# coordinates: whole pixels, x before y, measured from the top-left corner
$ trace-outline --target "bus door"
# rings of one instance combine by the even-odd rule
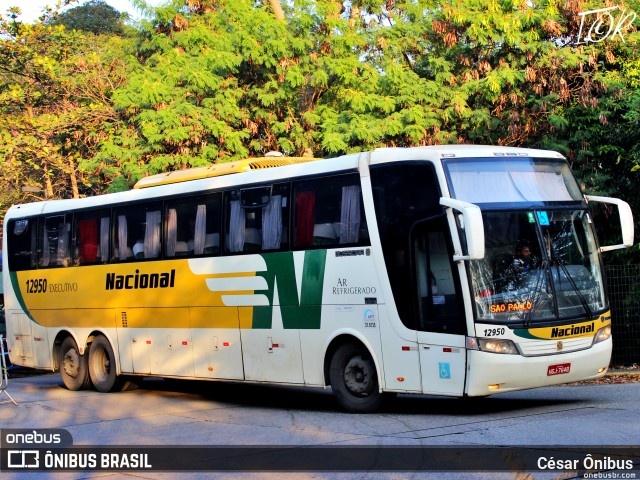
[[[461,395],[464,389],[466,365],[465,332],[465,320],[462,305],[460,283],[457,277],[457,270],[452,260],[453,251],[450,243],[446,219],[443,215],[417,224],[412,231],[412,257],[416,303],[415,307],[418,319],[418,344],[420,360],[423,393]]]

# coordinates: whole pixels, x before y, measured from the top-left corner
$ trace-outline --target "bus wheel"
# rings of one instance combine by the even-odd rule
[[[61,345],[59,357],[59,364],[61,377],[65,386],[70,390],[74,391],[90,388],[90,378],[88,372],[86,356],[80,354],[77,344],[73,338],[70,336],[65,338]]]
[[[114,353],[109,341],[103,335],[99,335],[94,338],[89,350],[88,368],[90,377],[94,387],[97,391],[105,393],[115,391],[120,391],[126,388],[127,380],[116,375],[116,365]]]
[[[382,402],[382,396],[379,390],[377,374],[374,362],[365,348],[352,343],[347,343],[340,346],[332,357],[329,372],[332,389],[337,400],[341,407],[351,412],[358,413],[372,412],[378,409]]]

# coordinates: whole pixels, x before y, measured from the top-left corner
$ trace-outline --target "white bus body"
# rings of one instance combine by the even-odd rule
[[[611,353],[611,318],[604,291],[600,251],[633,244],[633,224],[627,203],[597,196],[589,200],[613,203],[619,207],[623,236],[622,245],[599,248],[586,202],[563,157],[556,152],[516,148],[459,145],[382,150],[262,169],[270,159],[220,166],[149,177],[131,191],[81,199],[49,201],[13,206],[5,217],[3,269],[8,345],[13,364],[58,371],[69,389],[95,388],[104,392],[129,388],[144,376],[240,381],[332,387],[340,405],[350,411],[375,411],[386,393],[410,393],[458,396],[478,396],[600,377],[607,371]],[[515,252],[525,244],[532,255],[525,262]]]

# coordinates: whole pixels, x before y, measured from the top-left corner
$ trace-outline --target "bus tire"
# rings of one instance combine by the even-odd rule
[[[358,413],[372,412],[378,409],[382,403],[383,397],[379,390],[378,376],[374,362],[366,348],[353,343],[345,343],[338,348],[331,359],[329,374],[332,389],[335,397],[340,406],[349,412]]]
[[[121,391],[129,388],[129,381],[124,377],[117,376],[115,356],[110,343],[104,335],[98,335],[94,339],[90,346],[88,364],[89,375],[95,389],[100,392],[105,393],[116,391]]]
[[[91,384],[87,363],[87,356],[79,354],[79,349],[73,337],[69,336],[63,340],[59,353],[59,368],[61,377],[65,387],[70,390],[75,391],[89,388]]]

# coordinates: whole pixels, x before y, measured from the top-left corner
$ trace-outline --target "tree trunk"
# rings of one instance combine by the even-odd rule
[[[44,179],[45,183],[45,199],[52,199],[54,196],[53,189],[50,176],[49,175],[49,170],[47,164],[43,162]]]
[[[277,20],[281,20],[283,21],[285,20],[285,16],[279,0],[269,0],[269,3],[273,11],[274,15]]]
[[[71,156],[69,156],[69,171],[72,190],[72,194],[73,198],[79,198],[79,194],[78,183],[76,176],[76,171],[75,164]]]

